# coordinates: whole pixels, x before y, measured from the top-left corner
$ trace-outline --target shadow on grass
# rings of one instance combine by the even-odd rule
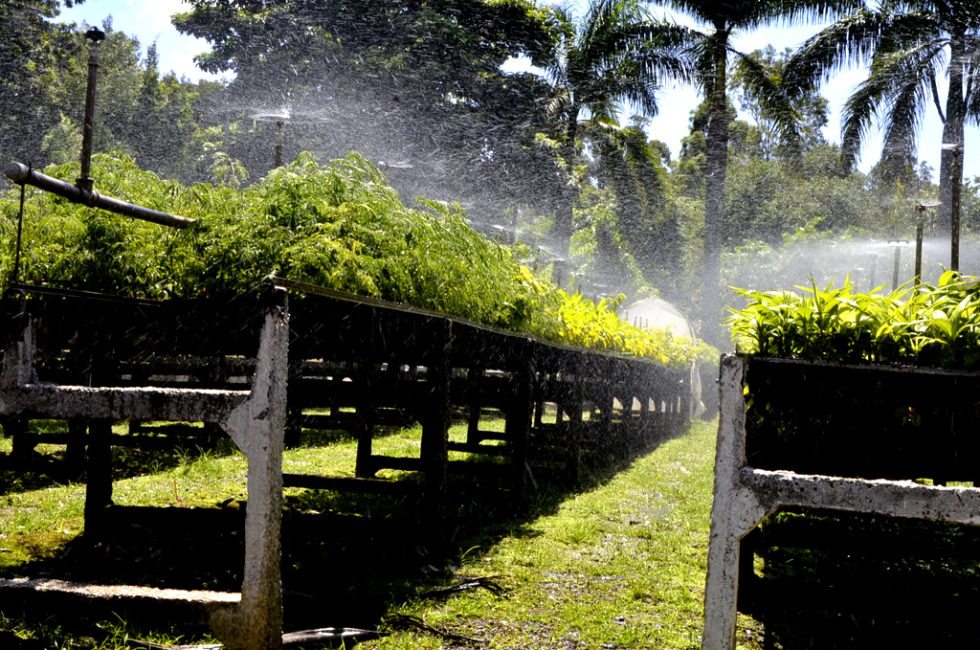
[[[216,458],[224,457],[238,453],[232,441],[218,431],[209,436],[164,434],[120,434],[117,430],[114,434],[113,458],[112,463],[114,480],[121,480],[147,474],[167,471],[205,455]],[[64,445],[45,445],[43,435],[68,435],[65,421],[32,421],[32,432],[39,435],[39,450],[20,455],[0,452],[0,496],[81,482],[85,480],[84,459],[69,459]],[[345,431],[307,431],[297,446],[316,447],[353,438]],[[399,428],[378,426],[375,433],[377,439],[397,433]],[[187,430],[202,431],[188,426]]]
[[[391,608],[436,587],[444,586],[464,556],[485,552],[503,537],[532,535],[530,523],[540,516],[551,514],[574,492],[599,487],[665,441],[662,437],[639,446],[625,454],[586,458],[579,486],[563,487],[539,470],[535,475],[538,486],[521,508],[515,508],[515,497],[497,478],[481,473],[452,473],[449,480],[450,504],[448,522],[441,536],[423,515],[425,508],[420,496],[377,496],[329,491],[302,491],[286,498],[283,525],[283,574],[285,630],[335,626],[376,628]],[[80,582],[237,591],[241,585],[244,554],[243,532],[244,503],[232,502],[210,508],[112,508],[104,535],[84,534],[71,540],[50,557],[10,568],[7,573],[32,577],[44,576]],[[148,621],[156,629],[172,629],[173,621]]]
[[[63,447],[57,450],[41,452],[33,451],[24,455],[0,454],[0,496],[81,482],[85,480],[84,462],[73,462],[67,458]],[[233,446],[227,439],[209,443],[192,440],[179,440],[168,443],[166,448],[141,448],[133,436],[121,436],[119,440],[126,440],[128,446],[114,446],[112,450],[114,481],[146,474],[166,471],[206,454],[215,458],[236,453]]]
[[[974,618],[980,609],[980,528],[861,514],[789,510],[776,515],[746,537],[742,549],[748,559],[755,555],[755,571],[745,566],[739,600],[739,609],[764,623],[767,648],[836,648],[913,647],[980,648],[980,631]]]

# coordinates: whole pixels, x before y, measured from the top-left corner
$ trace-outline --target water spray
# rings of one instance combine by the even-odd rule
[[[22,186],[30,185],[57,195],[76,203],[105,210],[119,214],[176,228],[185,228],[195,223],[195,220],[154,210],[102,195],[93,189],[94,180],[90,177],[97,78],[99,63],[99,45],[105,38],[105,33],[93,26],[84,34],[89,43],[89,60],[82,147],[80,159],[81,173],[74,185],[35,171],[22,163],[12,162],[5,167],[5,174],[13,182]]]
[[[901,259],[901,250],[904,248],[910,247],[914,244],[906,240],[890,240],[885,245],[893,248],[894,253],[892,281],[892,289],[896,291],[899,286],[899,275]]]
[[[914,281],[917,287],[921,281],[922,249],[923,241],[923,232],[926,219],[926,210],[941,204],[937,201],[931,202],[917,202],[916,207],[915,226],[916,224],[915,247],[915,258]]]
[[[280,113],[256,113],[249,116],[256,122],[274,122],[276,130],[275,132],[274,155],[274,168],[282,167],[283,161],[282,157],[284,141],[284,128],[285,124],[290,118],[290,113],[285,111]]]

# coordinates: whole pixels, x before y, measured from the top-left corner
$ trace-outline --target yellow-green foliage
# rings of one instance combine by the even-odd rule
[[[188,188],[140,169],[126,157],[95,156],[93,167],[100,193],[197,220],[195,227],[178,231],[80,206],[32,189],[25,216],[20,279],[128,296],[152,298],[214,296],[253,291],[274,275],[343,291],[407,303],[568,344],[656,359],[665,364],[686,364],[700,349],[691,341],[631,327],[615,315],[616,302],[593,303],[538,279],[505,248],[472,231],[458,205],[419,199],[415,208],[406,207],[376,167],[355,153],[322,167],[307,153],[294,162],[273,171],[260,182],[243,189],[198,184]],[[18,203],[13,192],[1,202],[3,236],[13,242]],[[74,164],[47,169],[46,174],[68,180],[79,175]],[[11,277],[13,254],[9,248],[0,257],[5,278]]]
[[[734,310],[729,320],[736,349],[742,352],[785,357],[914,364],[958,368],[980,368],[980,286],[975,278],[964,278],[953,272],[945,272],[936,285],[904,286],[888,294],[855,292],[849,282],[838,288],[802,288],[803,294],[788,291],[772,292],[737,290],[749,300],[745,309]]]
[[[603,299],[597,304],[577,294],[571,295],[559,290],[561,297],[558,307],[557,331],[547,337],[553,340],[600,350],[620,352],[634,356],[650,358],[669,366],[675,360],[692,361],[701,348],[689,339],[674,336],[667,330],[642,329],[627,324],[614,312],[623,299],[623,294],[614,299]]]

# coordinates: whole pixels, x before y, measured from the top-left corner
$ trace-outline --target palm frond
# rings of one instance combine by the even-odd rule
[[[778,6],[780,19],[786,23],[817,22],[825,22],[838,19],[863,9],[866,3],[862,0],[833,0],[829,1],[801,0],[783,0]]]
[[[842,163],[845,169],[852,169],[855,163],[862,143],[870,133],[879,106],[883,106],[883,98],[887,96],[887,89],[884,79],[870,77],[859,85],[845,103],[842,112],[842,134],[841,151]]]
[[[919,133],[921,128],[924,108],[933,89],[936,72],[945,66],[945,41],[937,41],[901,52],[877,56],[869,74],[880,79],[888,88],[887,94],[888,110],[883,112],[884,142],[883,161],[893,165],[904,166],[914,163]]]
[[[966,66],[966,72],[965,76],[967,92],[967,110],[966,117],[970,124],[980,125],[980,43],[976,43],[977,39],[968,39],[968,49],[971,54]]]
[[[935,34],[935,21],[922,14],[898,14],[862,10],[832,24],[806,41],[787,63],[785,74],[787,86],[810,90],[839,71],[853,65],[863,65],[871,61],[877,51],[896,51],[918,45],[930,34]]]
[[[752,99],[757,102],[769,119],[771,119],[777,130],[781,142],[791,151],[798,151],[802,143],[802,136],[799,129],[800,115],[794,106],[782,82],[782,78],[772,74],[770,70],[757,59],[750,56],[740,55],[737,60],[738,73],[744,81]]]
[[[865,4],[859,0],[783,0],[779,2],[765,2],[757,0],[726,0],[722,2],[715,0],[676,0],[654,2],[653,4],[683,11],[699,21],[717,28],[723,26],[728,29],[749,30],[765,24],[782,21],[793,22],[827,21],[858,10]]]
[[[903,77],[899,77],[900,81],[892,88],[891,105],[884,121],[884,142],[881,161],[892,168],[902,168],[914,165],[916,158],[918,135],[922,125],[923,111],[930,88],[931,74],[919,75],[909,74]]]

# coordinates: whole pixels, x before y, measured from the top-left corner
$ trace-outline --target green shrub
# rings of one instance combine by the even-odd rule
[[[92,161],[98,190],[106,195],[198,220],[194,227],[177,231],[77,205],[47,193],[32,190],[25,216],[20,279],[141,298],[220,296],[257,290],[274,275],[342,291],[401,302],[564,343],[650,358],[672,365],[687,365],[702,348],[691,341],[631,327],[615,314],[616,301],[591,302],[539,279],[506,248],[471,230],[459,205],[419,199],[415,208],[406,207],[376,167],[355,153],[322,167],[307,153],[294,162],[273,171],[261,181],[243,189],[202,184],[186,187],[137,168],[129,158],[98,155]],[[16,231],[17,200],[13,193],[0,202],[4,235]],[[79,170],[71,163],[45,171],[56,178],[76,178]],[[9,249],[0,258],[4,277],[12,276],[13,256]]]
[[[842,287],[802,288],[803,294],[790,291],[767,292],[736,289],[748,301],[745,308],[733,311],[729,321],[737,351],[781,357],[794,357],[852,362],[902,363],[952,368],[980,368],[980,286],[975,278],[964,278],[953,272],[945,272],[935,285],[906,285],[888,294],[856,292],[847,280]]]

